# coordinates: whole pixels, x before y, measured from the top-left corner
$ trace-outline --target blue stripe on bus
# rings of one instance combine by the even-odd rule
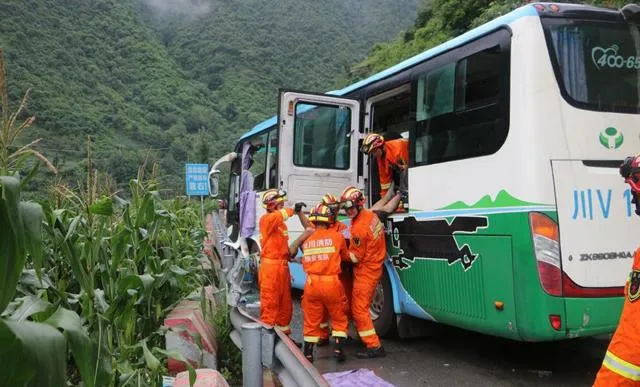
[[[454,48],[474,39],[500,27],[500,26],[507,25],[518,19],[529,16],[538,16],[536,9],[531,5],[526,5],[465,33],[455,38],[421,53],[402,62],[345,88],[328,92],[326,94],[338,96],[342,96],[348,93],[395,74],[437,55]],[[243,140],[277,124],[277,116],[273,116],[255,126],[239,139]]]
[[[441,218],[457,216],[480,215],[484,215],[508,213],[527,212],[535,211],[539,212],[550,211],[556,211],[557,207],[553,205],[543,205],[539,206],[504,207],[488,208],[476,208],[460,209],[442,210],[420,211],[397,214],[392,215],[390,218],[403,218],[407,216],[412,216],[418,219]]]

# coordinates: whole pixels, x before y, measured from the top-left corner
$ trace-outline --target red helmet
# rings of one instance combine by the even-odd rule
[[[365,198],[362,192],[357,188],[353,186],[349,186],[343,190],[340,201],[343,207],[346,209],[356,206],[360,207],[364,206],[365,202]]]
[[[279,189],[269,189],[263,193],[262,198],[263,207],[269,210],[274,210],[278,204],[284,202],[286,199],[286,191]]]
[[[626,183],[630,185],[632,191],[640,194],[640,154],[634,157],[627,157],[621,165],[619,170],[621,175],[625,180]]]
[[[332,223],[331,217],[333,216],[329,207],[321,202],[316,205],[310,212],[308,219],[312,222],[317,223],[317,222],[328,223]]]
[[[385,141],[383,136],[379,134],[373,133],[368,133],[365,137],[362,143],[361,152],[366,154],[370,154],[374,150],[383,146]]]

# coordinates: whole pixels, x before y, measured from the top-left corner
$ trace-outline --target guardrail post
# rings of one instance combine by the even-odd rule
[[[261,336],[262,364],[269,369],[273,368],[273,362],[275,342],[275,333],[273,328],[269,328],[263,327],[262,329]]]
[[[262,387],[263,383],[263,376],[261,358],[262,358],[261,341],[261,334],[262,328],[260,324],[256,323],[246,323],[242,325],[242,358],[243,380],[243,387]]]

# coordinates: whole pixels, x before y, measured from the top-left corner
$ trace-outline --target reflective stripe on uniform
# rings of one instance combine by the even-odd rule
[[[276,325],[275,328],[276,329],[282,332],[286,332],[290,331],[290,326],[286,325],[288,326],[280,326]]]
[[[347,334],[346,332],[338,331],[334,331],[336,330],[332,331],[332,336],[336,337],[347,338]]]
[[[358,263],[359,261],[355,255],[354,253],[350,252],[349,255],[350,253],[350,258],[353,263]]]
[[[307,256],[311,255],[324,254],[335,253],[336,251],[335,246],[330,246],[332,247],[311,248],[309,248],[304,251],[304,255]]]
[[[626,361],[618,357],[609,351],[607,351],[605,357],[603,361],[603,365],[612,371],[628,379],[635,381],[640,381],[640,367]]]
[[[283,220],[286,221],[289,217],[289,216],[286,210],[284,209],[280,210],[280,211],[283,217]]]
[[[392,183],[387,183],[385,184],[381,184],[381,189],[386,189],[390,188],[391,184]]]
[[[325,322],[320,324],[320,328],[328,328],[329,324],[328,322]]]
[[[319,341],[319,337],[317,336],[304,336],[303,339],[305,342],[316,343]]]
[[[361,331],[358,332],[359,336],[364,337],[374,335],[376,334],[375,329],[369,329],[371,330]]]

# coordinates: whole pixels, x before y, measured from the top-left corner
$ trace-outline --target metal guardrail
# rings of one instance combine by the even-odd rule
[[[243,353],[243,386],[248,387],[262,386],[262,366],[274,370],[284,387],[298,387],[316,386],[329,387],[329,384],[313,365],[303,355],[297,346],[288,336],[257,320],[239,308],[232,308],[230,314],[231,322],[234,328],[230,337]]]
[[[245,311],[236,306],[242,292],[241,279],[244,275],[242,262],[233,262],[232,253],[227,245],[231,242],[227,237],[225,228],[218,213],[213,213],[213,230],[216,234],[216,247],[222,260],[223,271],[227,281],[227,299],[230,304],[230,319],[234,329],[230,334],[232,341],[242,351],[243,381],[243,387],[263,387],[263,366],[275,372],[284,387],[301,387],[314,386],[329,387],[329,384],[313,365],[305,358],[300,350],[288,336],[259,321]]]

